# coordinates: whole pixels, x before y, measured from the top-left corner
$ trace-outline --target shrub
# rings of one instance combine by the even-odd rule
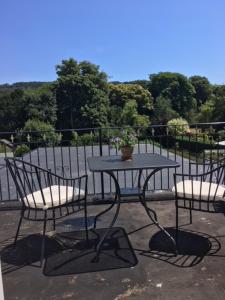
[[[23,144],[22,145],[18,145],[15,150],[14,152],[14,156],[17,157],[18,157],[22,156],[30,151],[30,149],[27,145]]]
[[[223,145],[215,144],[214,140],[212,139],[207,139],[207,140],[203,137],[192,138],[192,137],[183,136],[181,137],[176,137],[176,142],[178,142],[181,149],[185,149],[193,153],[199,153],[205,150],[209,150],[224,149],[224,147]]]
[[[168,129],[171,135],[180,135],[191,132],[190,131],[190,129],[188,123],[185,119],[181,118],[174,118],[176,119],[172,119],[166,124],[168,125]]]
[[[28,120],[25,124],[24,129],[23,127],[22,134],[23,138],[27,137],[28,142],[33,143],[42,143],[46,146],[54,146],[58,145],[61,140],[61,135],[55,132],[55,131],[54,127],[50,124],[37,120]],[[27,134],[23,133],[23,131],[27,131]]]
[[[71,141],[71,145],[74,146],[78,145],[79,137],[78,133],[75,131],[73,131],[72,134]]]
[[[80,141],[81,145],[86,145],[84,146],[88,145],[92,145],[94,136],[93,137],[93,133],[86,133],[80,136]]]
[[[96,140],[96,136],[91,132],[92,133],[85,133],[81,135],[77,135],[79,134],[75,131],[72,132],[71,145],[74,146],[83,146],[92,145],[95,140]]]
[[[218,138],[219,141],[224,140],[225,140],[225,130],[223,129],[224,130],[220,130],[217,132]]]

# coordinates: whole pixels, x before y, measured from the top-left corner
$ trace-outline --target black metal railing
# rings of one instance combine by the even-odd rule
[[[111,147],[110,143],[110,139],[118,135],[122,128],[87,128],[83,129],[76,129],[60,130],[48,132],[0,132],[0,201],[7,201],[19,199],[14,184],[6,167],[4,157],[20,157],[24,160],[39,165],[44,168],[50,169],[57,174],[65,176],[79,176],[87,173],[89,177],[88,186],[88,193],[99,197],[104,198],[106,194],[114,192],[114,187],[110,178],[104,174],[93,174],[88,170],[87,161],[87,157],[92,156],[112,155],[119,154],[118,150]],[[225,139],[225,122],[219,123],[204,123],[191,125],[189,130],[182,126],[153,125],[147,128],[133,128],[137,132],[138,142],[134,148],[134,153],[158,153],[180,163],[179,172],[191,173],[195,167],[199,173],[202,169],[202,162],[206,160],[215,161],[225,153],[225,145],[218,143]],[[175,170],[164,169],[156,174],[148,187],[149,190],[169,190],[173,185],[173,174]],[[127,171],[115,174],[119,177],[120,185],[126,187],[131,186],[135,186],[137,182],[137,176],[136,172]],[[148,173],[147,171],[142,175],[146,177]],[[193,166],[192,162],[200,162]]]

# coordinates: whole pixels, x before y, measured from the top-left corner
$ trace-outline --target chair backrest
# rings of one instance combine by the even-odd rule
[[[221,172],[222,174],[224,169],[223,167],[225,163],[225,157],[223,157],[219,159],[205,159],[203,163],[203,173],[213,172],[213,170],[217,169],[217,172],[214,172],[214,178],[218,179],[217,180],[216,183],[223,184],[223,185],[225,184],[225,180],[224,176],[222,176],[220,181],[218,183],[218,181],[220,178]],[[207,179],[207,176],[206,177]]]
[[[13,158],[5,158],[6,164],[11,174],[13,180],[15,184],[18,195],[19,193],[19,198],[23,205],[23,206],[35,208],[37,207],[36,198],[34,193],[39,191],[41,197],[44,205],[45,205],[45,198],[43,193],[43,189],[48,186],[52,185],[52,176],[50,176],[50,172],[38,166],[19,159]],[[29,194],[29,199],[28,197]]]
[[[216,184],[220,185],[224,185],[225,183],[225,165],[221,163],[221,164],[216,163],[211,165],[207,168],[209,169],[203,173],[207,174],[203,176],[203,180],[206,182],[216,183]]]

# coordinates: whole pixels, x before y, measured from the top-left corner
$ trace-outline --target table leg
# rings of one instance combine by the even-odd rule
[[[97,219],[104,214],[113,208],[116,203],[117,199],[117,195],[115,195],[115,197],[114,201],[111,205],[101,212],[95,216],[94,221],[94,230],[96,227]]]
[[[143,188],[143,195],[141,195],[140,194],[139,199],[145,210],[147,214],[150,219],[160,230],[164,232],[166,236],[170,239],[173,245],[175,255],[177,255],[177,247],[176,242],[175,240],[163,226],[159,224],[156,213],[155,211],[147,206],[145,193],[147,188],[148,182],[154,174],[160,170],[161,170],[161,168],[157,168],[148,175],[145,181]]]
[[[111,229],[115,223],[119,214],[121,200],[120,195],[120,189],[119,184],[116,177],[113,172],[107,171],[106,173],[110,175],[113,179],[115,184],[116,191],[115,202],[108,208],[98,215],[96,216],[98,217],[108,211],[116,204],[117,204],[116,211],[114,216],[109,226],[105,231],[98,244],[96,248],[96,255],[93,261],[97,262],[99,258],[99,255],[100,253],[105,240],[107,237]],[[95,225],[96,227],[96,224]]]
[[[141,178],[143,170],[141,169],[139,170],[138,181],[138,187],[140,190],[141,186]]]

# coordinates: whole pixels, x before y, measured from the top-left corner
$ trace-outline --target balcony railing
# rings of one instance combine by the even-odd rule
[[[89,178],[88,185],[88,193],[103,198],[107,195],[114,192],[113,182],[106,174],[93,174],[88,170],[87,161],[87,157],[94,156],[111,155],[120,154],[117,150],[111,147],[110,143],[110,139],[118,135],[121,128],[86,128],[84,129],[75,129],[61,130],[49,132],[0,132],[0,201],[8,201],[17,200],[18,198],[14,184],[6,167],[4,157],[13,156],[20,156],[23,160],[40,165],[45,168],[50,169],[55,173],[67,176],[78,176],[84,174],[88,174]],[[225,151],[225,145],[220,143],[223,139],[223,131],[225,123],[203,123],[191,125],[189,133],[181,126],[152,125],[148,128],[134,128],[138,136],[138,142],[134,149],[134,153],[157,153],[179,162],[180,164],[179,172],[192,172],[193,168],[197,168],[199,172],[202,168],[202,161],[209,160],[217,160]],[[149,190],[169,190],[173,185],[173,174],[175,170],[164,169],[156,174],[148,187]],[[135,186],[137,182],[137,173],[128,171],[117,173],[119,180],[122,187]],[[200,164],[194,166],[190,163],[194,161]],[[147,177],[147,170],[142,176]]]

